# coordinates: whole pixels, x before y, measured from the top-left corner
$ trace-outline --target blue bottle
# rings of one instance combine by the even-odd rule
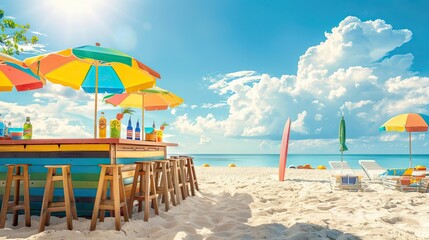
[[[135,132],[135,136],[134,139],[136,140],[140,140],[141,136],[141,131],[139,125],[139,119],[136,124]]]
[[[0,113],[0,137],[4,137],[5,131],[4,132],[5,128],[5,125],[2,118],[2,116]]]
[[[128,122],[128,124],[126,134],[126,139],[131,139],[132,141],[133,137],[133,128],[131,124],[131,115]]]

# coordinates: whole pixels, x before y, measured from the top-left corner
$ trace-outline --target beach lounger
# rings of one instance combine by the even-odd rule
[[[374,160],[359,160],[359,163],[363,170],[370,180],[370,181],[377,182],[381,182],[382,180],[380,174],[384,174],[382,173],[386,172],[386,169],[382,167]]]
[[[342,161],[329,161],[329,164],[334,172],[334,173],[331,177],[331,188],[333,189],[353,191],[361,191],[362,189],[362,176],[358,176],[355,172],[349,165],[346,161],[340,162]]]
[[[382,167],[374,160],[359,160],[360,165],[370,180],[374,182],[378,182],[382,183],[385,188],[394,189],[407,192],[412,191],[419,191],[423,185],[421,182],[422,177],[415,176],[422,173],[417,173],[410,168],[398,169],[386,169]]]
[[[356,176],[356,174],[355,172],[349,165],[346,161],[329,161],[329,164],[334,172],[335,175],[352,175]]]
[[[405,192],[426,192],[428,186],[426,185],[428,184],[423,181],[423,177],[405,176],[400,176],[395,178],[385,179],[383,181],[383,185],[387,188],[393,189]]]

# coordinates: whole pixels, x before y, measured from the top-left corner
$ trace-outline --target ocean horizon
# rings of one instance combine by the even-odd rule
[[[279,154],[188,154],[194,157],[194,164],[197,166],[207,163],[211,166],[227,166],[232,163],[239,167],[279,167]],[[407,168],[409,165],[409,154],[345,154],[342,159],[348,162],[351,168],[356,169],[361,169],[358,160],[376,160],[383,168]],[[330,170],[329,161],[337,161],[341,160],[341,154],[289,154],[287,160],[287,167],[292,165],[297,166],[306,164],[310,164],[314,168],[320,165],[324,165]],[[420,165],[429,166],[429,154],[412,154],[412,166]]]

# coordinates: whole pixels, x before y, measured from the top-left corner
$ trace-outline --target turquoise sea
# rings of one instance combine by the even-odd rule
[[[211,166],[226,166],[231,163],[242,166],[278,167],[279,163],[279,154],[189,154],[194,157],[194,165],[199,166],[207,162]],[[344,154],[344,160],[348,162],[352,169],[361,169],[358,160],[376,160],[379,164],[385,168],[406,168],[409,164],[409,155],[405,154]],[[296,166],[300,165],[309,164],[313,167],[317,167],[319,165],[324,165],[328,168],[330,168],[328,162],[331,161],[340,160],[341,158],[340,154],[289,154],[287,161],[287,166],[294,165]],[[429,155],[416,154],[412,156],[413,166],[422,165],[429,167]]]

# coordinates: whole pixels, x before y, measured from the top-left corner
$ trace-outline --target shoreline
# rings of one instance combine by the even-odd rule
[[[135,206],[131,221],[126,223],[122,222],[122,231],[115,231],[113,218],[106,218],[104,223],[97,223],[97,231],[89,232],[90,219],[81,218],[73,221],[74,231],[66,230],[65,218],[51,217],[51,225],[46,227],[46,232],[38,233],[39,216],[32,216],[32,227],[28,228],[24,226],[23,215],[19,215],[19,226],[12,227],[9,213],[5,229],[0,229],[0,239],[18,238],[23,239],[114,239],[134,239],[138,238],[153,239],[309,239],[422,239],[429,238],[429,225],[427,219],[429,195],[421,193],[407,193],[386,189],[382,185],[369,183],[365,188],[365,192],[333,191],[330,186],[330,170],[321,170],[291,169],[286,172],[286,182],[278,182],[278,169],[265,167],[202,167],[196,166],[196,170],[200,189],[196,196],[188,198],[167,212],[161,206],[159,217],[151,210],[149,221],[143,222],[143,212],[137,213]]]

